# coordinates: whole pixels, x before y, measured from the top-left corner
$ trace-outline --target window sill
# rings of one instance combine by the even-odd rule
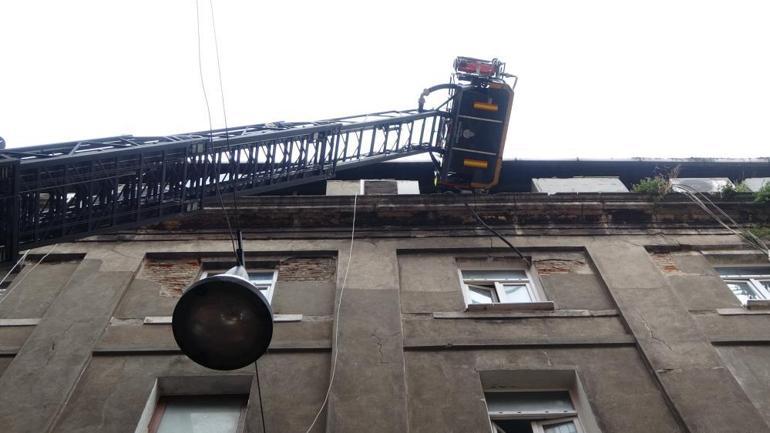
[[[751,299],[747,301],[746,308],[749,310],[770,310],[770,300],[765,299],[761,300],[755,299]]]
[[[147,325],[167,325],[172,323],[172,316],[148,316],[144,318],[143,324]],[[275,313],[273,323],[291,322],[301,322],[303,318],[303,314],[276,314]]]
[[[716,313],[721,316],[729,316],[752,315],[770,315],[770,308],[754,308],[739,307],[735,308],[720,308],[716,309]],[[713,310],[708,312],[714,312]]]
[[[555,304],[551,301],[547,301],[543,302],[515,303],[474,304],[468,304],[465,311],[470,312],[493,311],[553,311],[555,308]]]
[[[605,317],[615,317],[619,315],[618,310],[579,310],[569,309],[563,310],[552,310],[508,311],[485,311],[477,312],[465,311],[443,312],[434,312],[431,316],[435,319],[517,319],[540,318],[582,318]]]

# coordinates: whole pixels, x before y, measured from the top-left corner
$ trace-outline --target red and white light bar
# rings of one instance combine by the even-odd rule
[[[454,64],[455,71],[459,74],[466,74],[481,77],[490,77],[500,78],[504,71],[505,64],[496,59],[489,60],[485,60],[467,57],[457,57]]]

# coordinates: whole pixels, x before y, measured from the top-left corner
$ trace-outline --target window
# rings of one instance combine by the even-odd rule
[[[545,297],[533,281],[528,271],[524,270],[462,270],[460,274],[463,290],[467,305],[502,304],[522,304],[537,303],[546,301]]]
[[[568,390],[526,392],[501,389],[485,391],[485,398],[489,414],[492,433],[583,433],[584,431],[578,419],[578,414]]]
[[[161,397],[158,401],[150,422],[148,433],[237,433],[242,430],[241,426],[246,406],[247,396],[235,395],[216,395],[214,396],[183,396]]]
[[[277,271],[271,270],[248,270],[249,280],[265,297],[269,303],[271,303],[277,278]],[[201,272],[200,279],[206,278],[210,276],[221,274],[226,272],[226,270],[209,270]]]
[[[740,300],[743,305],[747,305],[754,301],[759,301],[770,300],[770,267],[727,267],[717,269],[728,287],[736,297]]]

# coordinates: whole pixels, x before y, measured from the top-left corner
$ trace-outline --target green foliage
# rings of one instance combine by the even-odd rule
[[[770,226],[757,226],[749,228],[749,232],[760,238],[770,238]]]
[[[650,177],[642,179],[640,182],[632,186],[632,191],[638,193],[648,194],[656,196],[662,196],[666,194],[670,187],[668,180],[659,175],[655,177]]]
[[[749,193],[752,191],[745,182],[741,182],[736,185],[729,183],[723,186],[720,191],[722,196],[727,197],[733,196],[734,194],[741,193]]]
[[[770,182],[763,185],[755,194],[755,202],[762,203],[770,203]]]

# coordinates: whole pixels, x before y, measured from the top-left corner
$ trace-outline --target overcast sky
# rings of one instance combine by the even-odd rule
[[[770,156],[770,1],[464,1],[256,1],[214,0],[228,118],[230,126],[279,120],[311,120],[383,110],[415,107],[421,89],[448,80],[454,56],[497,57],[507,62],[507,71],[519,76],[505,158],[747,157]],[[154,135],[208,129],[198,73],[195,0],[0,1],[0,135],[13,147],[123,134]],[[203,64],[216,127],[222,127],[208,0],[200,0],[203,25]]]

